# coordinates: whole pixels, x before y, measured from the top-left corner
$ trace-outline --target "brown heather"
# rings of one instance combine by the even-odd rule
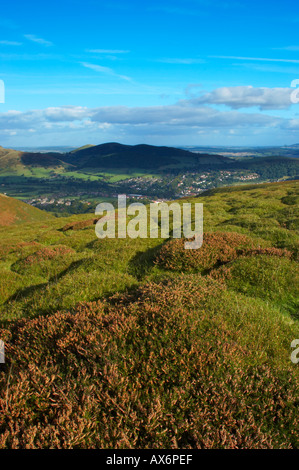
[[[172,240],[163,245],[156,259],[156,263],[169,270],[188,271],[196,271],[203,272],[221,264],[226,263],[235,259],[246,250],[253,250],[255,247],[254,242],[250,237],[240,234],[232,232],[220,233],[222,232],[216,232],[212,233],[205,233],[203,237],[203,244],[201,248],[197,250],[185,250],[185,239]]]
[[[4,261],[7,257],[7,256],[13,253],[17,253],[20,256],[24,256],[29,253],[33,252],[37,250],[37,248],[42,247],[42,245],[34,241],[32,242],[28,242],[12,243],[10,240],[7,244],[1,243],[0,250],[0,259]]]
[[[218,189],[193,200],[204,202],[204,244],[200,250],[184,250],[184,240],[128,239],[98,240],[95,235],[93,215],[76,215],[66,218],[55,218],[35,211],[35,219],[20,214],[19,220],[29,221],[16,226],[15,200],[10,200],[13,213],[7,214],[8,198],[4,198],[5,211],[14,225],[0,228],[0,338],[5,341],[6,363],[0,365],[0,448],[229,448],[299,448],[298,395],[299,367],[290,360],[292,339],[299,338],[298,316],[299,308],[298,182],[290,182]]]
[[[247,236],[232,232],[223,233],[217,232],[204,234],[202,247],[198,250],[186,250],[184,245],[186,240],[182,239],[172,240],[165,243],[162,247],[157,257],[155,262],[166,269],[178,271],[200,272],[204,273],[213,268],[218,267],[242,256],[251,256],[264,255],[282,257],[291,259],[296,257],[290,250],[271,247],[255,247],[256,242]]]
[[[238,327],[233,329],[229,319],[233,306],[222,300],[229,294],[222,285],[211,279],[196,275],[186,275],[175,279],[167,279],[159,283],[149,283],[129,294],[116,294],[109,300],[81,304],[72,312],[59,312],[51,316],[21,321],[0,332],[1,337],[6,341],[8,362],[1,373],[0,388],[0,448],[7,448],[213,448],[288,448],[298,446],[298,427],[297,402],[298,382],[290,365],[283,368],[261,360],[261,351],[248,343],[238,321]]]
[[[72,254],[76,252],[72,248],[62,245],[58,245],[54,247],[45,247],[37,251],[25,258],[22,262],[29,265],[32,264],[37,264],[41,262],[46,260],[50,260],[54,259],[58,257],[62,257],[68,254]]]
[[[65,225],[61,230],[64,232],[70,230],[80,230],[80,229],[94,225],[98,222],[99,218],[92,218],[94,219],[90,219],[77,222],[72,222]]]

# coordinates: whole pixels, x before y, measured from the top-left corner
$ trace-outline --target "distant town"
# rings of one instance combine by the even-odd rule
[[[24,199],[27,203],[33,206],[56,212],[77,212],[76,208],[81,211],[88,212],[92,212],[99,197],[113,200],[117,198],[118,194],[126,194],[128,198],[145,202],[161,202],[167,200],[172,200],[184,197],[194,197],[207,190],[226,185],[228,185],[256,180],[260,177],[258,173],[241,171],[216,170],[214,171],[207,171],[200,173],[194,171],[176,175],[169,174],[161,177],[146,176],[142,176],[127,178],[119,181],[110,186],[110,191],[104,190],[100,187],[98,191],[94,188],[90,191],[84,189],[71,196],[67,187],[65,192],[61,191],[53,196],[45,195]]]

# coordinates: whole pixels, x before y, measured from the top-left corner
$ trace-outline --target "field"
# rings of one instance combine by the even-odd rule
[[[0,366],[0,448],[299,448],[298,401],[299,367],[291,361],[291,342],[299,336],[299,239],[298,182],[288,182],[214,189],[197,198],[180,200],[180,202],[202,202],[204,206],[204,242],[200,250],[184,250],[183,240],[141,239],[96,239],[94,215],[76,215],[66,218],[47,217],[41,220],[0,228],[0,338],[5,342],[6,362]]]

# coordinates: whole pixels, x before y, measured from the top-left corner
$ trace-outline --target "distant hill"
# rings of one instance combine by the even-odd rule
[[[157,168],[171,165],[184,164],[184,161],[188,166],[207,162],[212,165],[229,161],[229,159],[220,155],[197,154],[184,150],[176,148],[161,146],[154,146],[142,144],[133,146],[131,145],[125,145],[118,143],[107,143],[95,146],[87,146],[79,148],[65,156],[65,161],[72,164],[78,168],[138,168],[144,169]]]
[[[3,169],[9,169],[21,164],[21,160],[22,152],[20,151],[10,149],[6,149],[0,146],[0,170]]]
[[[0,194],[0,227],[9,226],[24,223],[40,222],[44,220],[48,221],[53,217],[48,213],[40,210],[25,203],[21,201],[7,196],[3,194]]]
[[[65,162],[63,161],[63,157],[62,155],[62,159],[58,158],[58,154],[56,153],[41,153],[27,152],[23,152],[21,156],[21,163],[27,166],[39,166],[47,168],[48,167],[57,167],[62,166],[62,167],[66,166]]]
[[[41,167],[45,168],[54,167],[63,167],[68,166],[60,157],[63,155],[53,152],[48,153],[34,152],[25,152],[17,150],[10,149],[6,149],[0,146],[0,170],[12,171],[19,172],[26,169],[26,167]]]
[[[265,166],[269,167],[273,165],[285,165],[293,162],[295,156],[289,150],[289,155],[279,155],[278,149],[276,155],[267,156],[256,158],[246,158],[241,161],[216,153],[210,153],[202,151],[194,151],[164,146],[155,146],[143,144],[137,145],[125,145],[114,142],[97,145],[86,145],[66,153],[48,152],[27,152],[0,147],[0,173],[7,172],[11,174],[25,175],[34,168],[46,170],[57,169],[68,169],[72,171],[97,170],[117,170],[121,169],[162,170],[174,168],[195,169],[223,168],[234,169],[241,168],[253,170],[258,167]]]
[[[75,153],[77,152],[91,147],[95,147],[95,145],[87,144],[86,145],[73,149],[68,153]]]
[[[66,153],[48,152],[25,152],[17,150],[5,149],[0,146],[0,170],[7,170],[20,172],[32,167],[52,168],[72,166],[75,169],[81,170],[86,168],[91,169],[135,168],[146,169],[157,169],[163,167],[181,165],[181,166],[194,167],[199,164],[210,165],[217,165],[230,162],[229,158],[219,155],[199,154],[176,148],[168,147],[160,147],[142,144],[133,146],[116,143],[107,143],[99,145],[87,145]]]

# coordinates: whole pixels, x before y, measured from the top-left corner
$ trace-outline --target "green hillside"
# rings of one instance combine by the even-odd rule
[[[52,218],[36,224],[0,228],[0,337],[6,344],[6,363],[0,366],[0,448],[173,448],[299,448],[298,401],[299,367],[290,360],[292,340],[299,337],[299,270],[298,266],[299,230],[298,182],[290,182],[222,188],[205,193],[200,198],[179,200],[204,203],[204,243],[199,250],[184,250],[183,239],[96,239],[93,216],[78,215],[63,219]]]
[[[35,222],[48,221],[52,219],[52,216],[47,213],[29,205],[22,202],[16,199],[11,198],[3,194],[0,194],[0,227],[13,226],[26,223],[31,223]]]
[[[0,174],[4,172],[8,174],[17,174],[25,171],[29,167],[54,168],[63,167],[69,166],[59,158],[60,154],[54,152],[50,153],[28,152],[24,152],[11,149],[5,149],[0,146]]]

